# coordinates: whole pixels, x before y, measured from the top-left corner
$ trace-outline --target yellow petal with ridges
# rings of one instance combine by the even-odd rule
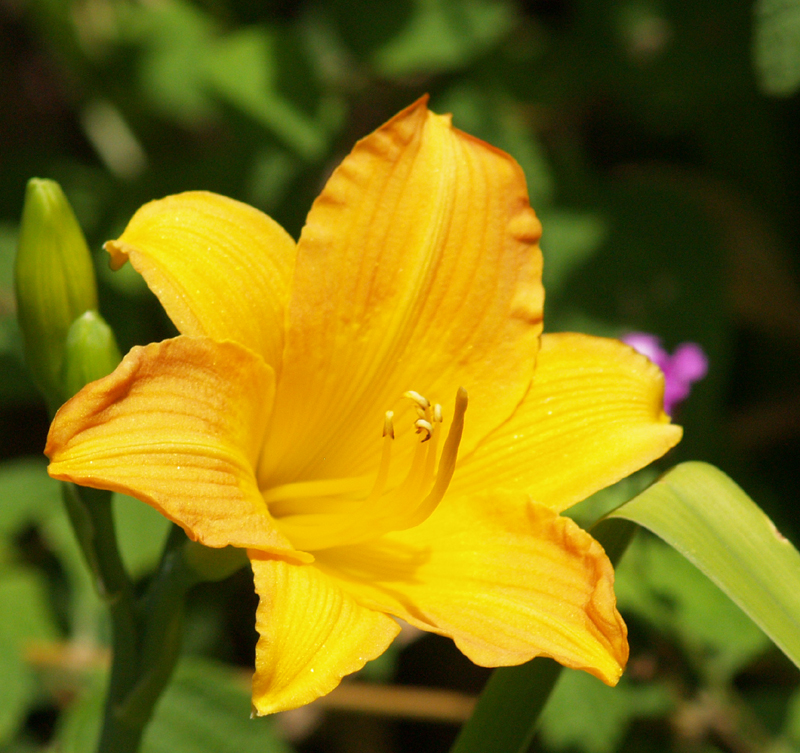
[[[663,411],[663,376],[658,368],[647,359],[620,341],[577,334],[551,334],[543,336],[532,388],[510,420],[493,432],[468,456],[462,456],[451,485],[453,492],[468,494],[483,491],[489,479],[493,488],[523,491],[540,503],[556,511],[561,511],[643,467],[663,455],[681,439],[682,429],[669,423],[669,418]]]
[[[45,452],[51,460],[48,470],[52,477],[86,486],[114,490],[137,497],[183,527],[190,537],[212,547],[234,546],[258,548],[308,560],[309,556],[296,553],[274,526],[256,484],[253,467],[263,440],[274,396],[274,372],[260,357],[234,342],[218,343],[206,338],[182,337],[132,349],[112,374],[85,387],[58,411],[51,427]]]
[[[256,615],[256,628],[260,636],[256,649],[256,669],[253,681],[253,704],[257,714],[267,714],[302,706],[333,690],[344,676],[361,669],[366,662],[382,654],[399,632],[399,626],[392,618],[361,606],[331,580],[312,565],[295,565],[279,559],[266,559],[250,553],[256,589],[260,599]]]
[[[446,416],[452,416],[454,396],[461,385],[470,393],[470,415],[462,445],[465,450],[509,416],[526,391],[532,375],[542,319],[540,224],[530,207],[523,172],[510,156],[451,127],[449,117],[429,113],[423,98],[359,143],[333,174],[313,206],[301,236],[289,313],[284,367],[278,385],[274,422],[261,470],[261,480],[269,486],[298,480],[374,473],[380,454],[380,431],[385,410],[394,410],[396,427],[412,424],[413,407],[400,396],[411,389],[444,406]],[[413,453],[413,442],[397,448],[397,456]]]
[[[243,203],[210,192],[192,191],[150,202],[138,210],[119,239],[106,244],[113,268],[119,268],[127,259],[143,277],[181,333],[196,336],[205,335],[217,340],[230,339],[245,345],[263,357],[267,364],[278,370],[283,346],[284,319],[296,253],[296,243],[280,226],[265,214]]]
[[[613,569],[601,546],[575,524],[520,494],[496,493],[468,498],[448,495],[428,521],[414,529],[393,533],[373,543],[318,552],[315,565],[334,578],[363,605],[388,612],[422,628],[449,636],[472,661],[483,666],[517,665],[539,655],[549,656],[568,667],[586,670],[609,684],[617,683],[628,657],[626,628],[615,606]]]

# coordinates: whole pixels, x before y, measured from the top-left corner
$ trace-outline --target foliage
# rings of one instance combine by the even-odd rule
[[[196,187],[218,191],[261,207],[296,235],[324,177],[357,139],[427,90],[434,111],[452,111],[457,125],[515,155],[527,174],[532,203],[543,220],[548,328],[614,335],[637,329],[657,333],[670,348],[687,339],[703,344],[712,369],[676,417],[686,436],[667,463],[691,458],[715,463],[736,478],[791,540],[800,541],[796,504],[800,350],[799,230],[793,212],[799,199],[797,90],[800,83],[799,3],[789,0],[570,0],[272,0],[256,4],[240,0],[19,0],[0,4],[0,314],[0,747],[7,751],[82,750],[105,661],[108,628],[54,484],[39,460],[48,418],[23,364],[11,276],[25,183],[34,174],[59,180],[95,253],[102,314],[113,327],[122,350],[171,335],[171,325],[134,272],[109,273],[99,245],[117,234],[136,208],[149,199]],[[656,540],[640,535],[620,565],[617,592],[631,632],[632,660],[623,685],[613,692],[578,674],[564,672],[534,744],[547,751],[792,750],[800,746],[800,693],[797,672],[700,572]],[[194,590],[189,605],[185,661],[148,738],[146,750],[289,750],[271,727],[247,720],[247,686],[230,667],[252,665],[252,584],[244,574]],[[376,675],[417,685],[439,682],[473,693],[481,680],[432,637],[397,651]],[[114,506],[124,559],[143,590],[168,532],[164,520],[136,500],[117,498]],[[375,751],[447,750],[455,728],[368,720]],[[293,745],[299,750],[343,749],[349,737],[335,711],[320,722],[311,709],[306,735]],[[574,512],[587,523],[642,490],[652,473],[602,493]],[[427,656],[425,673],[414,669],[415,654]]]

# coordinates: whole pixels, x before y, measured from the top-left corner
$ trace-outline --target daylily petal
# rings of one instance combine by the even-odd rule
[[[380,450],[379,436],[385,410],[394,409],[398,427],[413,413],[411,406],[397,401],[406,390],[414,390],[443,405],[450,417],[456,392],[463,384],[472,400],[462,448],[467,448],[509,416],[530,384],[542,319],[541,255],[537,244],[542,228],[529,204],[523,171],[511,157],[451,127],[449,117],[429,113],[423,98],[359,143],[337,169],[314,204],[301,237],[289,313],[284,364],[277,390],[276,411],[259,478],[271,483],[374,472]]]
[[[291,564],[279,559],[265,559],[251,553],[256,590],[260,598],[256,616],[256,628],[260,636],[256,649],[256,669],[253,681],[253,704],[258,714],[267,714],[302,706],[333,690],[344,676],[362,668],[366,662],[383,654],[401,628],[390,616],[362,607],[334,582],[313,566]]]
[[[682,429],[669,423],[669,417],[663,412],[663,376],[658,368],[647,359],[619,341],[576,334],[551,334],[543,336],[534,381],[522,404],[508,421],[493,432],[467,457],[462,456],[451,485],[453,492],[469,494],[484,490],[489,479],[493,488],[523,491],[540,503],[556,511],[561,511],[641,468],[663,455],[681,439]]]
[[[106,244],[114,269],[122,266],[128,258],[156,295],[181,333],[196,336],[205,335],[217,340],[234,340],[254,350],[271,366],[278,369],[283,346],[284,318],[296,253],[296,244],[283,228],[266,215],[248,205],[210,192],[194,191],[171,196],[146,204],[138,210],[119,239]]]
[[[255,481],[253,469],[272,406],[274,391],[274,372],[255,354],[234,342],[218,343],[206,338],[182,337],[132,349],[112,375],[86,386],[59,410],[50,429],[45,453],[52,459],[48,471],[52,477],[88,486],[123,492],[150,504],[185,529],[192,538],[214,548],[229,545],[257,548],[308,559],[308,555],[297,554],[273,525]]]
[[[617,682],[627,659],[626,628],[615,607],[613,569],[601,546],[569,519],[563,518],[520,494],[500,493],[468,498],[449,495],[435,513],[418,528],[390,534],[373,543],[319,552],[315,565],[334,578],[365,606],[392,613],[419,627],[452,637],[460,649],[475,663],[486,666],[518,665],[538,655],[550,656],[566,666],[589,671],[610,685]]]

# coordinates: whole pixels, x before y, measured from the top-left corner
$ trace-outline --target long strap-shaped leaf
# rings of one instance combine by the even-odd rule
[[[682,554],[723,590],[774,642],[796,665],[800,666],[800,553],[777,530],[769,518],[730,478],[713,466],[698,462],[688,462],[677,466],[643,492],[611,513],[607,518],[624,518],[649,529]]]

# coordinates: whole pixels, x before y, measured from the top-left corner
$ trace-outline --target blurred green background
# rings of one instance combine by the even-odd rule
[[[616,337],[634,329],[654,332],[671,348],[686,340],[698,341],[710,356],[711,371],[675,417],[687,430],[682,444],[661,465],[697,458],[717,464],[746,489],[790,539],[800,541],[798,477],[800,454],[800,4],[796,0],[406,0],[0,0],[0,752],[89,751],[102,685],[107,627],[41,455],[49,419],[23,365],[11,278],[24,186],[32,175],[58,180],[72,203],[97,259],[102,310],[124,349],[171,335],[172,326],[140,279],[129,268],[110,274],[100,244],[119,233],[138,205],[189,188],[215,190],[262,208],[297,237],[306,212],[331,170],[357,140],[427,91],[434,111],[454,113],[454,124],[510,152],[526,171],[532,203],[544,222],[546,330],[581,330]],[[631,632],[632,660],[622,684],[613,691],[580,673],[564,673],[536,740],[537,750],[606,753],[613,751],[770,752],[800,750],[800,675],[736,608],[677,554],[641,534],[619,568],[618,595]],[[255,595],[247,572],[195,590],[191,600],[185,659],[145,742],[146,752],[350,751],[384,753],[446,751],[457,729],[451,721],[413,721],[389,703],[384,715],[315,707],[275,720],[249,721],[247,674],[253,660]],[[477,693],[486,677],[444,640],[426,635],[367,667],[363,680]],[[166,523],[139,502],[120,497],[116,505],[124,555],[141,584],[153,570]],[[594,508],[626,500],[655,476],[649,470],[593,499]]]

